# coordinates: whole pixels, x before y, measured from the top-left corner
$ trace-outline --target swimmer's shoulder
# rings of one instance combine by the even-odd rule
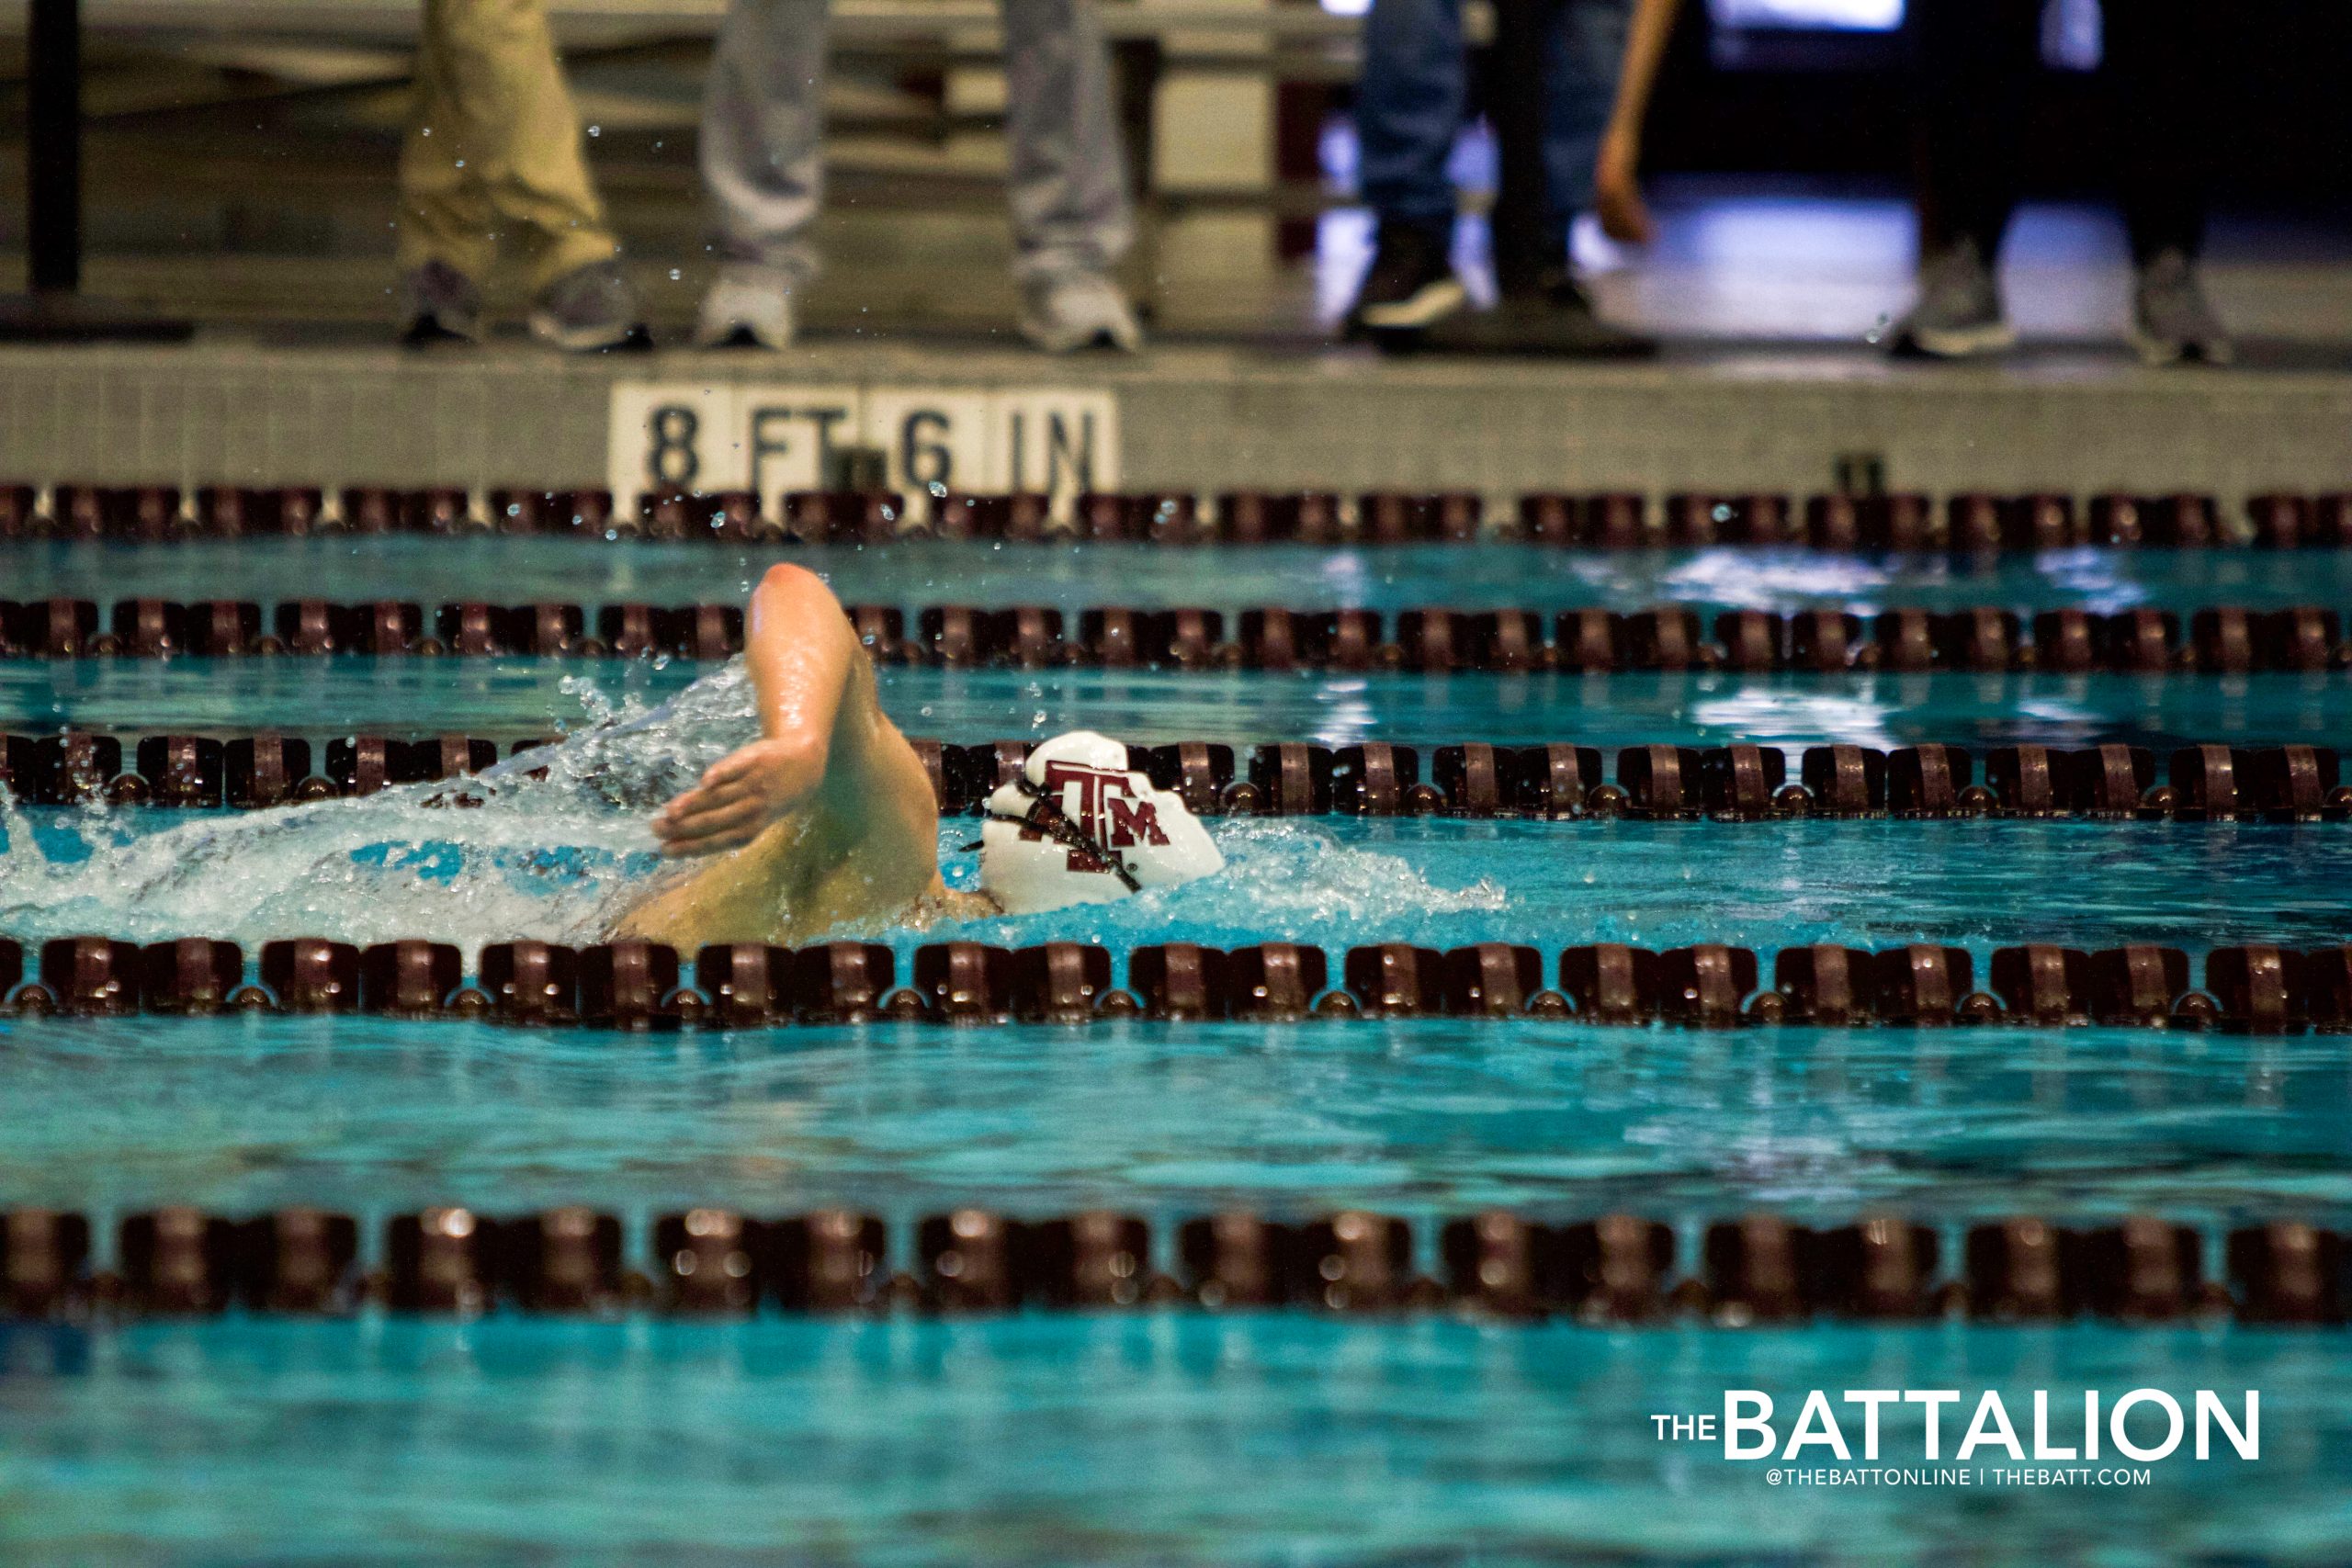
[[[996,900],[986,893],[938,887],[925,894],[907,911],[903,923],[910,929],[921,931],[943,922],[995,918],[1003,912]]]

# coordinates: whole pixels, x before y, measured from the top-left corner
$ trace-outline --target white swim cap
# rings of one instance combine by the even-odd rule
[[[1175,886],[1221,871],[1223,856],[1178,794],[1155,790],[1143,773],[1128,771],[1126,747],[1093,732],[1077,730],[1041,744],[1029,755],[1023,782],[1004,784],[987,798],[980,849],[982,886],[1007,913],[1022,914],[1122,899],[1143,888]]]

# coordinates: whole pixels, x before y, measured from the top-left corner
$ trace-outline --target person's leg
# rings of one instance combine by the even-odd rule
[[[1451,234],[1458,204],[1446,167],[1464,117],[1467,73],[1459,0],[1372,0],[1363,29],[1363,60],[1356,98],[1360,193],[1379,220]]]
[[[1139,349],[1142,333],[1112,272],[1134,242],[1134,216],[1114,105],[1108,51],[1091,0],[1001,0],[1010,163],[1008,195],[1015,243],[1014,273],[1023,293],[1021,329],[1035,345],[1057,353],[1092,346]]]
[[[1106,273],[1125,255],[1134,238],[1134,219],[1114,106],[1107,49],[1091,0],[1002,0],[1010,172],[1009,197],[1016,244],[1015,272],[1023,279],[1071,272]]]
[[[1919,299],[1892,338],[1894,350],[1950,357],[1996,352],[2014,343],[1996,278],[1998,253],[2018,198],[2029,96],[2039,62],[2041,0],[1910,0],[1912,39],[1916,51],[1917,162],[1920,247]]]
[[[396,261],[401,274],[402,334],[419,342],[446,337],[473,338],[480,332],[480,284],[495,263],[494,217],[473,173],[469,125],[460,114],[462,65],[451,56],[463,54],[451,37],[451,7],[447,0],[429,0],[423,10],[412,112],[398,165],[399,216],[396,231]]]
[[[509,244],[535,291],[581,267],[614,259],[618,248],[585,165],[580,121],[562,76],[541,0],[427,0],[424,15],[424,45],[420,71],[420,110],[401,160],[403,259],[425,255],[478,277],[498,243]]]
[[[2117,140],[2119,191],[2137,273],[2134,334],[2144,357],[2154,363],[2228,361],[2233,351],[2224,329],[2204,295],[2195,269],[2204,243],[2209,195],[2216,157],[2218,78],[2226,72],[2231,35],[2219,0],[2109,0],[2102,13],[2106,83]]]
[[[416,342],[442,335],[473,336],[478,328],[479,284],[503,247],[511,251],[535,297],[528,322],[535,335],[573,351],[599,350],[645,342],[643,311],[616,263],[618,249],[584,164],[579,118],[564,84],[541,0],[426,0],[420,52],[418,108],[401,161],[404,335]]]
[[[1995,263],[2018,198],[2029,99],[2040,56],[2040,20],[2045,0],[1911,0],[1915,47],[1917,51],[1918,191],[1925,250],[1940,250],[1960,240],[1972,241],[1988,264]]]
[[[1505,295],[1539,295],[1568,283],[1568,225],[1576,211],[1590,204],[1600,141],[1611,110],[1628,29],[1629,0],[1540,0],[1522,15],[1515,0],[1498,8],[1498,28],[1539,29],[1540,76],[1530,83],[1498,66],[1497,132],[1507,162],[1494,223],[1494,254],[1498,287]],[[1519,111],[1526,125],[1505,131],[1515,97],[1537,98]],[[1498,49],[1521,50],[1519,39],[1498,36]]]
[[[1656,351],[1655,342],[1600,321],[1568,268],[1567,225],[1571,201],[1589,198],[1600,130],[1606,123],[1623,45],[1624,15],[1613,0],[1496,0],[1495,63],[1487,98],[1498,152],[1498,179],[1490,232],[1498,300],[1496,310],[1439,321],[1428,332],[1427,345],[1449,352],[1590,358],[1640,356]],[[1580,141],[1579,150],[1561,149],[1564,128]],[[1590,50],[1571,63],[1570,54]]]
[[[1489,222],[1490,248],[1498,292],[1506,299],[1532,295],[1546,266],[1560,258],[1566,219],[1553,209],[1545,159],[1555,49],[1567,0],[1495,0],[1491,64],[1486,87],[1486,108],[1496,151],[1498,181]]]
[[[1566,224],[1592,203],[1595,166],[1614,99],[1628,32],[1631,0],[1571,0],[1563,6],[1547,53],[1547,93],[1544,161],[1550,209],[1561,226],[1557,240],[1563,254],[1566,244]]]
[[[1467,297],[1450,262],[1458,200],[1447,167],[1466,112],[1469,76],[1459,0],[1372,0],[1363,32],[1363,61],[1355,106],[1359,190],[1376,219],[1375,250],[1347,315],[1348,331],[1387,334],[1415,334],[1463,308]]]
[[[1112,271],[1134,242],[1134,216],[1113,99],[1109,54],[1091,0],[1001,0],[1010,162],[1008,195],[1015,243],[1014,274],[1022,290],[1021,329],[1034,344],[1056,354],[1101,345],[1133,351],[1142,346],[1141,330]]]
[[[1630,0],[1554,0],[1529,17],[1540,30],[1541,92],[1531,124],[1518,133],[1514,162],[1526,167],[1506,183],[1510,198],[1498,195],[1495,235],[1495,265],[1502,304],[1495,328],[1517,351],[1579,357],[1638,357],[1656,352],[1656,340],[1600,320],[1570,265],[1568,228],[1576,211],[1591,204],[1600,145],[1612,109],[1629,28]],[[1498,23],[1514,14],[1507,0],[1498,6]]]
[[[785,347],[792,332],[791,297],[816,274],[818,262],[809,235],[823,196],[821,152],[825,36],[825,0],[730,0],[714,52],[701,122],[699,162],[711,203],[721,272],[704,305],[697,338],[714,344],[746,335],[771,347]]]
[[[2128,0],[2105,6],[2102,20],[2106,69],[2119,141],[2119,187],[2135,261],[2143,265],[2166,249],[2195,258],[2202,252],[2208,196],[2215,161],[2217,82],[2226,31],[2220,19],[2222,0]]]

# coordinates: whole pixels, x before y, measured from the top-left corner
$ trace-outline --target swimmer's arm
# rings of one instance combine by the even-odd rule
[[[844,711],[854,676],[865,673],[863,650],[841,605],[820,579],[796,565],[771,568],[752,595],[747,615],[746,660],[752,679],[761,739],[734,751],[707,770],[696,786],[672,800],[656,817],[651,827],[665,853],[677,858],[707,855],[743,847],[780,818],[816,798],[836,763],[862,761],[876,738],[869,732],[880,719],[878,705],[865,701],[863,714]]]
[[[924,898],[940,897],[936,807],[927,770],[880,707],[873,669],[842,609],[820,580],[798,567],[772,568],[752,598],[746,658],[753,679],[762,738],[724,758],[659,815],[652,827],[667,855],[715,857],[688,878],[669,886],[623,918],[618,933],[692,949],[711,941],[796,941],[828,931],[874,925],[903,918]]]

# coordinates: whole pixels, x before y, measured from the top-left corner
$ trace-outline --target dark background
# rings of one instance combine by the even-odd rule
[[[1718,31],[1702,0],[1687,0],[1658,92],[1646,146],[1648,166],[1659,171],[1905,176],[1912,158],[1906,104],[1910,51],[1906,33]],[[2352,218],[2352,4],[2343,0],[2212,0],[2230,14],[2228,51],[2214,62],[2210,87],[2222,104],[2220,195],[2224,202]],[[2062,196],[2102,191],[2115,157],[2104,102],[2109,87],[2102,73],[2054,69],[2042,72],[2033,103],[2031,195]]]

